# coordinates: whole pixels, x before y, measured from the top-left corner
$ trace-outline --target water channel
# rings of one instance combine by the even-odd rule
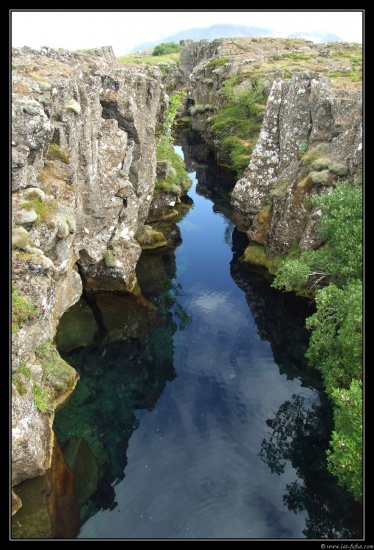
[[[331,409],[325,399],[318,373],[309,368],[303,356],[309,342],[304,320],[312,313],[310,304],[274,289],[263,272],[244,266],[239,259],[247,243],[245,235],[237,231],[232,222],[225,193],[234,183],[233,175],[219,170],[191,131],[180,135],[174,150],[184,158],[193,183],[188,195],[190,204],[185,206],[174,229],[180,236],[176,250],[143,253],[136,273],[144,296],[154,307],[141,306],[134,297],[105,294],[96,297],[108,335],[103,340],[85,297],[62,317],[57,340],[61,355],[75,367],[82,377],[69,403],[56,415],[55,430],[63,450],[72,438],[82,438],[95,456],[100,470],[98,489],[86,500],[89,489],[81,488],[82,524],[77,539],[277,539],[356,538],[359,534],[358,522],[348,495],[326,470],[325,452],[332,428]]]

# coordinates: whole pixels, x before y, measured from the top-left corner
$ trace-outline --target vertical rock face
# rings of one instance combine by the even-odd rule
[[[51,426],[57,401],[40,400],[52,383],[47,374],[48,364],[37,350],[46,342],[53,339],[60,316],[81,297],[83,280],[88,288],[132,290],[136,282],[135,268],[142,249],[133,236],[145,222],[151,204],[156,172],[155,134],[163,120],[168,101],[161,80],[161,71],[157,68],[117,65],[112,49],[108,47],[83,53],[44,48],[38,52],[26,47],[12,51],[12,275],[13,289],[22,303],[34,308],[34,315],[29,314],[25,324],[21,315],[12,337],[13,408],[12,473],[13,484],[41,474],[50,466],[53,437]],[[66,378],[59,403],[73,390],[77,379],[73,373]]]
[[[270,253],[285,253],[294,242],[303,250],[313,248],[319,244],[316,228],[318,224],[319,211],[310,207],[310,200],[313,195],[325,193],[338,178],[353,182],[360,181],[362,166],[362,110],[361,91],[351,91],[334,88],[328,79],[316,77],[308,73],[294,74],[289,81],[275,80],[270,93],[260,135],[252,155],[250,163],[242,178],[237,183],[232,194],[232,205],[243,214],[250,228],[247,234],[251,240],[264,245]],[[262,230],[263,215],[265,211],[270,213],[267,231]]]
[[[251,241],[264,245],[270,254],[285,253],[294,242],[302,250],[317,247],[320,243],[316,230],[319,222],[319,212],[311,207],[311,198],[316,194],[326,193],[331,185],[340,178],[360,182],[362,175],[362,91],[359,87],[359,76],[362,69],[360,45],[347,43],[317,44],[302,39],[238,38],[196,41],[181,41],[181,69],[188,92],[186,111],[191,117],[191,127],[200,133],[221,165],[229,162],[228,153],[223,150],[212,129],[213,116],[227,103],[227,85],[234,86],[230,93],[249,90],[260,81],[269,95],[262,127],[248,167],[238,181],[232,193],[232,203],[235,209],[235,224],[246,230]],[[344,76],[356,72],[357,82]],[[334,79],[325,78],[325,74],[335,75]]]
[[[78,379],[77,373],[45,347],[45,343],[53,341],[61,315],[81,297],[83,284],[86,289],[133,291],[136,284],[135,269],[142,250],[137,237],[148,219],[155,217],[151,207],[157,170],[155,136],[163,123],[168,101],[162,81],[188,90],[185,112],[191,115],[191,127],[199,132],[214,151],[217,144],[208,121],[225,104],[224,84],[233,76],[244,90],[265,75],[266,88],[270,93],[262,128],[248,168],[233,190],[232,203],[251,240],[264,245],[272,253],[284,253],[295,242],[303,250],[319,245],[316,229],[320,214],[309,205],[313,195],[327,192],[337,178],[360,182],[362,159],[361,131],[362,123],[361,90],[338,89],[331,81],[312,71],[295,73],[286,80],[281,77],[291,55],[312,59],[313,65],[326,64],[330,56],[341,72],[347,70],[338,51],[334,57],[325,46],[303,41],[237,38],[181,43],[181,65],[163,76],[159,68],[145,65],[118,65],[110,46],[80,53],[46,48],[36,51],[26,47],[12,50],[12,291],[15,297],[15,325],[12,329],[12,483],[15,487],[14,510],[19,509],[16,487],[22,481],[42,475],[50,468],[54,440],[52,426],[55,411],[73,391]],[[175,196],[163,196],[164,205],[155,203],[153,207],[173,209]],[[278,65],[271,68],[270,58]]]

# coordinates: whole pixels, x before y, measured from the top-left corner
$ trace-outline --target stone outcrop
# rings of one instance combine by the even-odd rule
[[[214,153],[218,163],[224,165],[230,163],[228,156],[223,150],[212,129],[212,121],[227,100],[225,88],[229,80],[235,91],[249,90],[260,82],[268,95],[268,99],[261,130],[250,159],[250,164],[234,187],[232,194],[232,204],[235,210],[234,223],[247,232],[251,241],[264,246],[270,255],[286,253],[294,243],[302,250],[314,248],[320,244],[317,232],[320,211],[310,206],[312,195],[328,192],[333,182],[343,178],[353,182],[360,182],[362,177],[362,89],[359,75],[362,69],[361,48],[358,44],[341,43],[317,44],[302,39],[232,38],[197,42],[181,41],[181,70],[188,93],[185,110],[191,119],[191,128],[197,131]]]
[[[118,65],[110,47],[84,52],[73,52],[44,48],[38,52],[26,47],[12,51],[12,289],[22,307],[34,312],[20,317],[12,336],[12,485],[43,474],[50,468],[54,443],[52,424],[55,411],[74,389],[78,376],[72,368],[44,349],[45,343],[53,340],[61,315],[81,297],[83,285],[88,289],[132,291],[136,285],[135,268],[142,249],[134,236],[146,221],[152,200],[156,173],[156,150],[155,135],[163,122],[168,100],[162,81],[161,71],[156,67]]]
[[[155,193],[155,180],[164,178],[172,168],[167,161],[156,162],[156,135],[162,128],[168,103],[167,88],[187,90],[187,98],[182,115],[189,115],[192,129],[201,135],[220,164],[228,162],[211,128],[211,119],[225,103],[224,84],[234,76],[240,88],[252,87],[261,79],[269,96],[261,131],[249,165],[231,193],[237,218],[236,225],[246,230],[251,241],[264,245],[271,254],[285,253],[294,242],[303,250],[319,245],[317,234],[319,212],[310,206],[310,197],[327,191],[339,177],[358,183],[361,177],[362,154],[361,135],[362,130],[361,89],[357,86],[350,88],[324,77],[321,67],[344,74],[348,69],[350,45],[343,44],[333,53],[329,44],[316,44],[301,40],[237,38],[198,42],[181,41],[181,66],[118,65],[110,47],[80,52],[43,48],[39,52],[26,47],[12,50],[12,289],[17,305],[12,337],[12,504],[16,526],[23,501],[16,488],[26,481],[45,476],[47,485],[54,479],[53,455],[59,455],[59,448],[52,429],[54,414],[74,390],[78,377],[76,371],[61,359],[52,344],[60,318],[81,297],[83,288],[90,293],[100,290],[133,293],[134,299],[141,298],[135,272],[142,249],[164,243],[163,236],[149,230],[153,220],[175,218],[175,205],[187,187],[172,185]],[[67,481],[69,495],[75,492],[68,467],[59,465],[58,469]],[[45,537],[55,536],[63,530],[52,522]],[[76,525],[77,505],[72,501]],[[61,520],[70,521],[67,514]]]
[[[313,249],[320,244],[316,230],[320,212],[311,206],[311,198],[317,194],[326,193],[338,178],[360,183],[362,175],[362,96],[360,91],[352,91],[333,88],[329,79],[315,77],[308,73],[294,74],[289,81],[279,79],[274,82],[268,101],[262,128],[249,165],[243,176],[236,184],[232,194],[232,205],[243,214],[250,228],[248,234],[251,241],[264,245],[270,254],[279,254],[287,252],[292,244],[297,244],[301,250]],[[265,212],[267,220],[266,232],[262,230]]]

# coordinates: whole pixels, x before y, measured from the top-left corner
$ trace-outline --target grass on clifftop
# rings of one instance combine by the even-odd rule
[[[150,55],[144,56],[140,56],[137,52],[132,55],[124,56],[117,58],[117,62],[121,64],[129,63],[138,64],[157,65],[162,63],[173,64],[179,64],[180,60],[180,53],[172,53],[164,55],[156,56]]]

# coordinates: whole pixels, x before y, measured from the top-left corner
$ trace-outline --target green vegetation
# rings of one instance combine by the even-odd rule
[[[362,67],[358,69],[352,69],[346,70],[342,69],[335,71],[327,72],[325,75],[326,77],[334,79],[342,78],[347,79],[353,82],[361,82],[362,80]]]
[[[303,155],[307,152],[308,148],[308,142],[305,138],[305,140],[302,140],[299,146],[299,151],[298,149],[299,155]]]
[[[167,137],[171,143],[172,137],[171,133],[174,122],[178,111],[181,107],[186,98],[187,94],[185,91],[179,91],[173,93],[170,97],[169,102],[169,106],[166,112],[164,121],[162,127],[162,131],[163,137]]]
[[[271,55],[271,59],[275,61],[281,60],[302,61],[307,61],[311,59],[316,56],[316,54],[310,55],[312,54],[308,54],[301,52],[288,52],[290,53],[277,54]]]
[[[154,48],[152,55],[154,56],[158,56],[167,55],[173,53],[179,53],[180,51],[180,45],[174,42],[170,42],[166,43],[162,43]]]
[[[182,191],[186,191],[192,186],[192,181],[189,177],[186,171],[185,163],[181,156],[176,153],[169,140],[168,135],[160,138],[157,148],[157,160],[165,160],[170,162],[171,168],[167,173],[166,178],[162,180],[156,180],[155,188],[155,192],[161,190],[175,194],[181,195]]]
[[[136,238],[143,250],[146,249],[152,249],[168,245],[167,244],[167,240],[163,232],[155,230],[149,225],[143,225],[136,236]]]
[[[338,482],[349,490],[357,501],[362,498],[362,226],[362,187],[339,181],[331,193],[316,197],[312,200],[322,211],[319,233],[324,244],[319,249],[300,253],[299,259],[287,259],[278,270],[274,279],[273,286],[295,292],[300,295],[314,295],[316,310],[314,314],[307,319],[307,327],[312,331],[307,354],[310,364],[322,372],[326,391],[334,405],[334,428],[327,457],[329,471],[337,476]]]
[[[33,385],[33,393],[34,401],[39,410],[45,411],[56,406],[61,392],[65,392],[70,388],[72,388],[77,375],[76,371],[65,361],[61,357],[52,342],[42,342],[35,350],[36,361],[41,365],[43,373],[42,378],[41,385]]]
[[[42,201],[38,199],[32,199],[30,200],[24,201],[21,205],[22,208],[29,211],[33,209],[38,216],[38,220],[35,220],[34,225],[36,225],[41,222],[50,222],[58,207],[58,201],[55,199],[48,201]]]
[[[226,57],[224,58],[222,58],[214,59],[208,62],[206,66],[211,68],[212,67],[222,66],[229,62],[230,62],[230,58]]]
[[[67,152],[61,147],[58,144],[52,143],[49,146],[47,155],[47,159],[54,160],[60,160],[65,163],[69,165],[69,158]]]
[[[251,243],[247,246],[241,259],[245,262],[254,265],[262,266],[266,267],[270,274],[274,275],[284,259],[280,256],[268,257],[264,246]]]
[[[36,307],[26,299],[20,296],[16,290],[12,290],[12,334],[16,333],[20,328],[21,325],[26,322],[36,318],[38,314],[38,311]]]
[[[159,136],[156,151],[156,157],[158,161],[168,161],[170,164],[170,168],[167,172],[165,179],[161,180],[156,180],[155,188],[155,192],[164,191],[179,195],[188,190],[192,186],[192,181],[187,174],[184,161],[174,150],[172,143],[173,138],[172,131],[177,113],[179,109],[184,101],[186,96],[186,92],[181,91],[175,93],[170,96],[169,105],[162,127],[162,134]]]
[[[25,363],[20,363],[19,365],[16,373],[12,375],[12,382],[15,386],[17,390],[20,395],[25,395],[27,392],[27,388],[25,382],[25,378],[29,380],[31,376],[31,372],[30,370],[26,365]]]
[[[223,91],[227,101],[223,108],[219,112],[208,119],[211,126],[211,131],[219,141],[221,149],[229,155],[232,167],[236,172],[239,178],[247,167],[261,127],[267,99],[264,83],[260,80],[254,84],[243,87],[242,77],[235,76],[228,79],[225,83]]]
[[[48,410],[50,401],[49,397],[49,393],[47,388],[43,388],[36,385],[35,385],[32,390],[33,394],[34,403],[39,410],[43,412]]]
[[[145,56],[139,56],[139,54],[124,56],[117,58],[117,62],[121,64],[128,63],[135,64],[158,65],[166,64],[171,65],[175,64],[179,66],[180,58],[180,52],[175,52],[159,56],[155,56],[151,55]]]
[[[105,250],[103,253],[103,259],[106,267],[109,268],[114,268],[115,266],[115,252],[112,250]]]

